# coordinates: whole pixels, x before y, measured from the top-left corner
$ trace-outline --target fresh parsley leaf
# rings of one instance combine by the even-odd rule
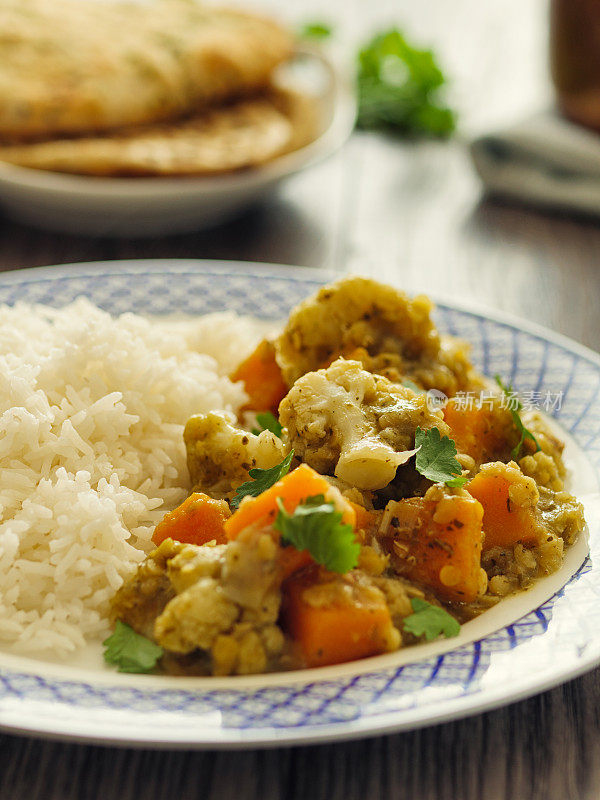
[[[257,423],[261,428],[253,428],[252,433],[256,435],[260,434],[262,431],[267,430],[271,432],[278,437],[281,438],[282,430],[282,426],[274,415],[269,411],[262,413],[257,413],[256,418]]]
[[[328,24],[323,22],[313,21],[302,26],[299,32],[299,36],[304,39],[323,40],[332,36],[333,28]]]
[[[424,636],[427,641],[431,641],[443,634],[447,638],[456,637],[460,631],[460,625],[456,619],[443,609],[419,598],[411,598],[411,605],[414,613],[404,618],[403,624],[404,630],[418,637]]]
[[[520,414],[523,408],[522,404],[511,385],[505,386],[500,376],[496,374],[495,378],[496,382],[499,386],[508,400],[508,407],[517,430],[520,434],[520,439],[517,445],[512,449],[511,454],[513,460],[517,460],[524,442],[527,439],[532,440],[536,447],[536,452],[540,450],[540,446],[535,437],[526,427],[522,421]]]
[[[242,484],[237,488],[236,493],[230,502],[230,505],[237,508],[244,497],[249,496],[256,497],[271,487],[288,473],[295,450],[291,450],[290,452],[280,463],[269,469],[255,468],[249,470],[249,475],[252,480]]]
[[[391,29],[375,36],[360,52],[358,58],[358,93],[359,105],[357,127],[368,129],[386,129],[410,136],[427,135],[439,137],[449,136],[455,128],[456,114],[439,101],[439,91],[446,81],[431,51],[418,49],[409,44],[401,31],[397,29]]]
[[[134,673],[148,673],[155,667],[157,662],[163,654],[163,648],[136,632],[128,625],[118,620],[113,634],[102,643],[105,648],[104,658],[107,663],[117,665],[119,672]]]
[[[323,494],[309,497],[295,508],[291,514],[287,512],[281,499],[277,498],[279,510],[274,527],[282,533],[281,540],[282,544],[289,544],[300,550],[308,550],[316,562],[337,573],[344,573],[357,566],[360,546],[355,540],[352,526],[341,522],[342,514],[336,510],[333,502],[326,502]]]
[[[436,483],[443,482],[452,487],[460,487],[468,480],[461,476],[461,466],[457,458],[457,450],[455,442],[449,436],[441,436],[439,429],[435,427],[425,430],[418,427],[415,434],[415,447],[419,447],[416,457],[416,469],[420,474]]]

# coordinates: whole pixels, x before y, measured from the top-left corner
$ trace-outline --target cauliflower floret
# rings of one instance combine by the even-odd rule
[[[270,532],[254,528],[248,528],[239,533],[237,538],[228,545],[222,576],[224,590],[228,597],[244,608],[244,619],[263,623],[276,621],[279,611],[281,574],[277,558],[278,548]]]
[[[321,473],[331,473],[351,485],[364,490],[382,489],[394,478],[397,468],[412,456],[416,428],[428,429],[435,426],[446,436],[449,429],[443,421],[441,412],[429,410],[426,396],[391,382],[382,376],[372,374],[362,369],[359,362],[339,359],[328,368],[307,374],[296,382],[280,406],[280,422],[286,427],[288,439],[297,456]]]
[[[176,659],[201,651],[211,655],[210,668],[214,674],[243,674],[265,670],[270,660],[279,655],[284,643],[283,633],[277,626],[281,602],[281,581],[283,576],[278,558],[278,547],[270,534],[262,529],[250,527],[240,533],[236,540],[225,545],[194,545],[177,543],[168,538],[151,554],[113,600],[113,619],[120,619],[159,644]]]
[[[257,467],[266,469],[274,466],[282,461],[286,454],[286,447],[279,438],[269,431],[262,431],[259,436],[235,427],[235,417],[225,412],[211,412],[206,415],[196,415],[189,419],[184,430],[184,439],[187,451],[188,468],[192,482],[197,490],[205,492],[213,497],[221,499],[225,498],[242,483],[248,480],[248,470]]]
[[[177,593],[181,593],[202,578],[207,577],[216,578],[220,576],[224,562],[227,546],[206,544],[200,547],[192,545],[183,545],[179,553],[167,562],[167,575],[173,587]]]
[[[364,347],[370,352],[386,350],[403,352],[413,358],[424,352],[435,353],[439,348],[439,337],[430,318],[433,303],[423,295],[411,300],[403,293],[367,278],[351,277],[322,288],[315,297],[308,298],[292,311],[285,329],[276,343],[278,358],[285,379],[290,385],[303,374],[315,370],[336,355],[350,355],[355,348]]]
[[[156,616],[161,613],[165,606],[176,594],[167,574],[167,566],[170,560],[176,557],[187,546],[169,539],[163,541],[159,547],[152,551],[133,576],[120,587],[111,603],[111,621],[121,620],[146,637],[152,637]]]
[[[221,635],[217,637],[211,649],[214,675],[243,674],[256,674],[267,670],[269,659],[277,656],[282,652],[285,642],[284,636],[280,628],[275,625],[267,625],[259,629],[252,629],[245,623],[238,623],[230,634]]]
[[[210,649],[217,635],[230,629],[240,615],[240,608],[226,597],[218,581],[213,578],[203,577],[168,603],[163,612],[155,621],[154,630],[154,638],[159,645],[172,652],[186,654],[199,648]]]
[[[435,388],[450,395],[473,386],[474,376],[466,344],[450,337],[440,337],[431,319],[432,303],[427,297],[419,296],[411,299],[401,292],[370,279],[353,277],[322,288],[317,295],[304,301],[291,314],[284,330],[276,342],[277,359],[288,387],[304,374],[319,369],[339,356],[360,361],[367,370],[381,374],[396,382],[408,377],[424,388]]]
[[[277,546],[270,534],[250,528],[243,531],[236,540],[226,545],[211,547],[189,545],[167,564],[167,574],[177,594],[166,606],[154,624],[154,638],[160,645],[173,652],[188,653],[198,648],[210,650],[218,636],[231,632],[235,623],[244,622],[248,631],[274,624],[279,614],[281,574],[277,560]]]

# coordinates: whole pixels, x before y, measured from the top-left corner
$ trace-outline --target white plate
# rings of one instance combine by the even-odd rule
[[[590,556],[586,536],[568,551],[562,570],[519,595],[508,599],[462,627],[460,638],[440,641],[349,664],[293,673],[216,679],[120,675],[103,666],[97,644],[68,665],[0,654],[0,727],[10,731],[87,741],[123,743],[160,747],[254,747],[344,739],[413,728],[471,714],[525,697],[572,678],[600,663],[600,516],[598,512],[598,469],[600,465],[600,356],[562,337],[505,315],[441,302],[436,313],[439,328],[472,341],[475,364],[487,374],[503,373],[521,392],[538,392],[542,398],[562,393],[562,403],[552,411],[555,422],[565,433],[573,489],[585,502],[590,531]],[[276,320],[323,282],[323,276],[310,270],[210,261],[142,261],[76,265],[15,272],[0,276],[0,302],[28,301],[62,305],[83,293],[111,312],[202,313],[222,308]]]
[[[312,92],[320,106],[321,129],[318,138],[302,148],[274,159],[263,166],[215,177],[140,178],[112,178],[72,175],[26,168],[0,162],[0,205],[8,215],[32,225],[51,230],[108,236],[154,236],[202,229],[229,218],[264,197],[285,179],[331,155],[346,141],[354,126],[356,103],[351,81],[320,52],[306,47],[299,51],[287,71],[287,84]]]

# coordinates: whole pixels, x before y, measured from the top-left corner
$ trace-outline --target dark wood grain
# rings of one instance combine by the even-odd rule
[[[347,51],[370,31],[391,22],[404,25],[422,40],[436,46],[453,77],[452,96],[462,112],[462,135],[450,143],[409,143],[371,134],[356,134],[340,155],[285,184],[278,194],[239,219],[211,231],[154,240],[109,240],[40,233],[0,217],[0,270],[67,262],[127,258],[214,258],[252,260],[377,275],[406,288],[485,303],[548,326],[600,350],[600,222],[546,213],[482,198],[462,142],[472,131],[505,122],[543,106],[549,98],[545,53],[546,3],[542,0],[452,0],[374,0],[330,1],[326,15],[319,0],[283,5],[290,18],[333,18]],[[472,718],[398,735],[333,745],[235,753],[154,752],[71,745],[0,735],[0,797],[4,800],[238,800],[388,800],[589,800],[600,797],[600,670],[534,698]],[[264,0],[262,5],[281,12],[282,0]]]

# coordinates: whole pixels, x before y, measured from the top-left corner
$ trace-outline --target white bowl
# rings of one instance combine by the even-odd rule
[[[351,81],[319,51],[303,48],[298,50],[287,76],[287,82],[311,89],[322,108],[320,136],[306,146],[281,156],[262,166],[216,177],[138,178],[109,178],[74,175],[26,168],[0,162],[0,205],[8,216],[44,229],[81,234],[109,236],[152,236],[198,230],[225,220],[266,195],[283,180],[332,154],[345,142],[353,129],[356,113],[356,103]]]

